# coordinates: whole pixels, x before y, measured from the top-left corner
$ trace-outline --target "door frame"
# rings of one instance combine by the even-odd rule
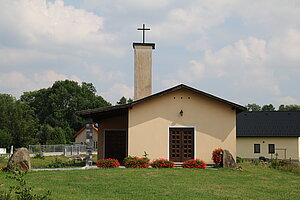
[[[167,135],[168,133],[167,139],[168,137],[167,144],[167,157],[169,161],[170,159],[170,143],[169,145],[170,139],[170,128],[193,128],[194,130],[194,158],[195,160],[197,156],[196,155],[196,126],[168,126],[168,130]]]
[[[104,129],[103,140],[103,157],[105,160],[105,147],[106,145],[105,140],[106,132],[109,131],[124,131],[126,134],[126,156],[128,156],[128,130],[126,129]]]

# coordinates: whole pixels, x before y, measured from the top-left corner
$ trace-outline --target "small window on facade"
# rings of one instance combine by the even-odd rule
[[[94,141],[94,149],[97,149],[97,141]]]
[[[268,145],[269,149],[269,154],[274,154],[275,152],[275,144],[270,144]]]
[[[260,144],[254,144],[254,153],[260,153]]]

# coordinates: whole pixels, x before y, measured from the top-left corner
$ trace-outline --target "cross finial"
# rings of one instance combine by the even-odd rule
[[[145,31],[150,30],[150,28],[145,28],[145,24],[144,23],[142,28],[138,28],[137,30],[142,30],[143,32],[143,43],[145,43]]]

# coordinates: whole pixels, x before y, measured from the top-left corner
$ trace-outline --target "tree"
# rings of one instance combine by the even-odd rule
[[[50,144],[48,145],[57,144],[65,144],[66,142],[66,137],[65,133],[63,129],[59,127],[51,127],[51,126],[47,124],[43,124],[45,125],[42,125],[39,133],[41,141],[41,144]]]
[[[39,123],[43,125],[48,125],[53,128],[60,127],[63,131],[67,142],[71,142],[71,137],[74,133],[82,128],[85,123],[85,120],[75,114],[76,111],[82,110],[102,107],[112,105],[106,101],[100,96],[96,95],[96,90],[92,83],[87,83],[83,82],[81,86],[77,82],[69,80],[63,81],[56,81],[50,88],[38,90],[39,91],[25,92],[21,97],[21,101],[26,103],[32,107],[39,120]],[[41,143],[45,143],[45,140],[41,138]]]
[[[13,141],[13,139],[11,135],[12,134],[10,134],[4,130],[0,129],[0,147],[3,148],[8,148],[12,145]]]
[[[293,111],[300,110],[300,106],[295,104],[293,105],[280,105],[279,107],[279,111]]]
[[[0,94],[0,126],[1,134],[0,139],[2,144],[4,143],[10,146],[11,144],[18,148],[19,147],[25,147],[31,144],[35,144],[37,140],[38,124],[38,120],[32,108],[27,104],[16,99],[10,95],[6,94]],[[7,140],[6,142],[2,142],[2,140]]]
[[[246,105],[247,110],[250,111],[261,111],[261,107],[259,105],[252,103],[254,104],[250,104]]]
[[[275,111],[275,107],[271,104],[267,105],[264,105],[261,110],[264,111]]]
[[[121,99],[116,103],[119,105],[126,104],[127,103],[131,103],[133,100],[131,98],[127,99],[126,97],[122,96]]]

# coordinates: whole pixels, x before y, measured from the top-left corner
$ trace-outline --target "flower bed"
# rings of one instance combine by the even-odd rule
[[[166,159],[158,159],[153,161],[152,161],[150,165],[154,168],[174,168],[174,162],[172,161],[170,161]]]
[[[222,167],[223,155],[223,150],[220,148],[216,149],[212,152],[212,159],[215,164],[215,166],[220,167]]]
[[[116,168],[120,166],[120,162],[119,164],[118,160],[109,158],[107,159],[101,159],[96,162],[97,166],[101,168]]]
[[[188,160],[187,159],[184,163],[183,161],[183,168],[197,168],[206,169],[206,165],[205,161],[198,159],[192,159]]]
[[[149,159],[147,158],[141,158],[134,156],[129,156],[124,159],[124,163],[125,167],[130,168],[147,168],[149,165]]]

